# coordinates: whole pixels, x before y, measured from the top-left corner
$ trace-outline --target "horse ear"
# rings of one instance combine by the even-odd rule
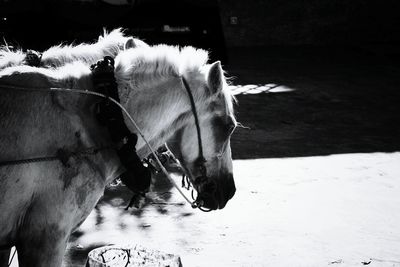
[[[129,37],[127,41],[125,42],[124,49],[126,50],[131,48],[135,48],[136,46],[136,44],[134,39],[135,38]]]
[[[212,63],[209,70],[208,79],[208,85],[212,93],[216,93],[222,90],[223,84],[223,78],[224,80],[223,72],[220,61],[215,61],[217,62]]]

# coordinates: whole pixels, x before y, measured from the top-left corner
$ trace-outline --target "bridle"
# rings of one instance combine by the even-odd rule
[[[189,85],[185,78],[182,75],[181,79],[184,86],[189,96],[192,112],[194,116],[198,142],[199,152],[198,158],[196,160],[196,164],[199,168],[201,175],[205,177],[207,176],[207,172],[205,164],[206,163],[206,159],[204,158],[202,142],[200,126],[197,111],[194,100],[194,98]]]
[[[157,154],[143,134],[136,122],[125,108],[116,100],[112,97],[98,92],[78,89],[62,88],[57,88],[53,87],[49,88],[27,88],[8,85],[5,84],[0,86],[0,89],[12,89],[28,91],[43,92],[52,92],[56,91],[58,92],[82,94],[97,96],[107,100],[119,107],[124,114],[135,128],[150,150],[161,170],[171,182],[178,191],[191,206],[193,208],[198,208],[201,210],[207,212],[212,210],[210,209],[206,209],[202,206],[204,202],[200,193],[195,200],[193,196],[192,197],[194,201],[190,201],[182,191],[167,171],[161,162]],[[199,119],[192,92],[189,85],[184,77],[182,75],[181,79],[185,89],[189,96],[192,112],[194,116],[198,140],[199,154],[195,162],[201,176],[194,178],[193,183],[196,185],[200,185],[205,183],[209,183],[209,179],[207,175],[206,163],[206,159],[204,158],[203,149]],[[26,160],[27,159],[4,162],[0,162],[0,166],[31,163],[35,162],[57,160],[64,162],[65,158],[63,154],[57,155],[56,156],[39,158]],[[100,150],[91,148],[90,151],[83,151],[82,154],[95,154]],[[67,157],[66,161],[68,161]]]
[[[203,184],[212,183],[207,175],[207,171],[205,163],[208,161],[204,158],[203,149],[201,133],[199,120],[194,98],[189,85],[185,78],[182,75],[181,79],[185,89],[189,96],[191,107],[192,112],[194,117],[197,134],[199,153],[197,159],[195,160],[195,164],[198,169],[201,176],[194,178],[193,182],[195,185],[199,185]],[[205,212],[211,211],[211,209],[205,209],[202,205],[204,204],[204,200],[202,198],[202,194],[198,191],[198,195],[195,199],[192,192],[192,197],[194,201],[193,203],[196,204],[199,209]],[[190,186],[190,179],[186,179],[186,181]],[[185,178],[186,177],[182,177],[184,182]]]

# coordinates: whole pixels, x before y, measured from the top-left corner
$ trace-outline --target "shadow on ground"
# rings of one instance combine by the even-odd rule
[[[224,67],[233,78],[233,85],[274,85],[292,89],[288,91],[272,93],[267,90],[258,94],[237,94],[236,114],[238,121],[248,128],[238,128],[232,138],[232,150],[234,159],[309,156],[342,153],[375,152],[390,152],[399,150],[400,118],[399,106],[400,94],[400,66],[391,60],[393,57],[376,54],[360,48],[273,48],[232,50],[230,64]]]

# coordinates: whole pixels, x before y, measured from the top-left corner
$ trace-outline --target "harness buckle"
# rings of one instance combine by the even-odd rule
[[[26,56],[25,57],[25,61],[28,66],[37,67],[39,67],[41,63],[41,60],[42,54],[34,50],[27,50]]]

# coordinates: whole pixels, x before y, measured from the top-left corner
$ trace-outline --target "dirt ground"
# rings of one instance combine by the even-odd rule
[[[104,197],[83,225],[71,238],[64,266],[83,266],[90,249],[109,244],[138,244],[180,256],[184,267],[202,266],[400,266],[400,193],[400,153],[400,111],[400,66],[393,56],[384,51],[367,48],[320,48],[312,47],[288,48],[238,49],[229,51],[229,61],[224,64],[235,90],[242,91],[237,97],[236,116],[246,128],[238,128],[232,138],[232,146],[237,193],[224,210],[204,214],[190,208],[163,177],[159,177],[156,187],[157,192],[151,195],[144,209],[124,211],[130,196],[125,188],[108,188]]]

